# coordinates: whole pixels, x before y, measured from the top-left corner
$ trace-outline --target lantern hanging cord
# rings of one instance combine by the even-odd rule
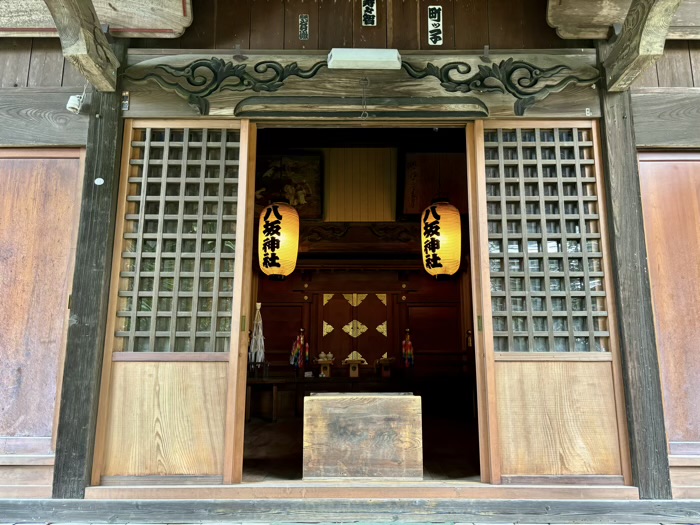
[[[360,80],[360,84],[362,88],[362,111],[359,117],[361,119],[367,119],[369,116],[367,109],[367,105],[366,90],[370,84],[370,80],[366,77]]]

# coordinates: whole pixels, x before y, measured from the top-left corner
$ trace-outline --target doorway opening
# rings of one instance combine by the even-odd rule
[[[243,482],[301,480],[303,475],[303,397],[316,392],[405,392],[421,396],[423,464],[424,480],[480,481],[475,358],[473,343],[471,278],[469,272],[466,139],[464,128],[268,128],[258,130],[255,221],[266,204],[284,199],[297,207],[301,221],[299,256],[295,272],[282,282],[265,278],[254,257],[254,293],[261,308],[265,346],[265,365],[248,365]],[[420,224],[421,212],[436,199],[446,199],[460,210],[462,225],[462,257],[458,273],[438,281],[423,270]],[[309,345],[309,360],[298,368],[290,364],[290,353],[301,328]],[[350,377],[349,366],[341,363],[354,351],[367,363],[359,366],[359,377]],[[403,344],[408,332],[413,348],[413,364],[404,359]],[[333,363],[322,373],[319,355],[333,353]]]

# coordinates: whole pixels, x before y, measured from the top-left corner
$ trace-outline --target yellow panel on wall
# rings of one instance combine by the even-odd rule
[[[496,362],[496,383],[498,406],[498,419],[502,461],[502,474],[535,476],[550,475],[622,475],[620,451],[612,376],[611,362],[527,362]]]
[[[227,362],[113,362],[112,367],[112,379],[109,411],[106,432],[103,476],[206,475],[222,475],[227,367]]]
[[[396,214],[396,150],[389,148],[333,148],[325,150],[325,221],[346,221],[369,222],[394,221]]]

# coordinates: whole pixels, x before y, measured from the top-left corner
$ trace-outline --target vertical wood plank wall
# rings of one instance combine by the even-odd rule
[[[208,48],[229,49],[239,45],[241,49],[329,49],[333,47],[362,47],[439,50],[464,49],[482,49],[485,44],[494,49],[527,49],[585,47],[582,41],[562,40],[546,22],[546,0],[440,0],[444,15],[444,44],[440,46],[429,45],[427,37],[427,7],[436,4],[421,0],[381,0],[377,1],[378,21],[377,27],[361,27],[360,21],[361,0],[239,0],[232,2],[225,0],[193,0],[194,22],[180,39],[146,39],[133,42],[132,47],[198,49]],[[300,14],[308,14],[310,18],[309,40],[301,41],[298,37],[298,18]]]
[[[674,41],[668,40],[666,44],[663,57],[657,62],[642,73],[632,85],[632,89],[650,87],[695,87],[700,88],[700,41]]]
[[[72,280],[82,177],[81,150],[0,150],[0,244],[3,253],[0,257],[0,320],[0,429],[0,498],[29,497],[50,497],[54,457],[55,411],[61,381],[63,355],[68,324],[68,298]]]
[[[396,213],[396,168],[397,154],[395,149],[383,148],[331,148],[324,151],[325,192],[326,212],[325,221],[394,221]]]
[[[663,394],[665,425],[669,443],[671,479],[674,498],[700,498],[700,413],[697,408],[700,401],[700,363],[697,358],[697,342],[700,337],[700,266],[700,153],[640,153],[640,180],[649,262],[649,266]]]
[[[0,88],[19,88],[62,87],[82,87],[86,82],[78,71],[63,57],[59,40],[50,38],[0,38]]]

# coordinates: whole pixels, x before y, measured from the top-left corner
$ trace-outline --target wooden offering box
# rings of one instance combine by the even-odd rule
[[[421,398],[412,394],[394,393],[317,393],[304,398],[304,430],[303,479],[334,478],[373,478],[419,480],[423,477]]]

